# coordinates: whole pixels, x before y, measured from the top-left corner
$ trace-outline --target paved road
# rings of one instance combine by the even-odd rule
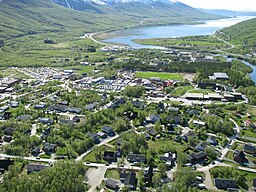
[[[44,159],[42,158],[38,159],[35,157],[31,157],[33,156],[29,157],[15,156],[3,154],[0,154],[0,157],[3,158],[17,159],[21,159],[33,161],[40,162],[53,163],[57,160],[49,159]]]

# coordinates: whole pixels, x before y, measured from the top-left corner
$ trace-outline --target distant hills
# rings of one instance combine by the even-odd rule
[[[230,42],[235,45],[236,45],[236,47],[233,51],[235,52],[233,53],[241,53],[245,54],[247,53],[251,54],[256,53],[256,18],[253,19],[245,21],[242,22],[227,28],[221,30],[216,33],[217,35],[225,40]]]
[[[206,12],[210,14],[220,15],[229,17],[240,16],[256,16],[256,12],[252,12],[240,11],[235,11],[220,9],[198,9],[205,12]]]

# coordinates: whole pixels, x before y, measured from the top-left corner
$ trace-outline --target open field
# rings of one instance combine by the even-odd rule
[[[145,78],[148,79],[152,77],[156,77],[161,79],[164,80],[182,80],[183,78],[183,74],[177,73],[173,73],[157,72],[147,72],[149,71],[145,72],[139,71],[140,72],[136,72],[135,77],[141,78]]]

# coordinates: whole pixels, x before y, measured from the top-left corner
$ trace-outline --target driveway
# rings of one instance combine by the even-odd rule
[[[97,168],[89,168],[87,172],[86,171],[86,175],[88,179],[88,184],[89,184],[91,188],[90,187],[89,192],[93,192],[96,191],[96,187],[99,186],[104,179],[104,176],[107,169],[106,167],[99,167]]]

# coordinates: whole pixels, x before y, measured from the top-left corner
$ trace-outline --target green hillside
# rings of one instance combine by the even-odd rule
[[[144,25],[175,23],[188,23],[196,20],[210,18],[216,18],[216,16],[207,14],[185,5],[169,6],[166,7],[160,3],[156,4],[153,12],[151,6],[134,4],[132,3],[126,6],[103,6],[96,4],[93,5],[93,9],[90,5],[86,11],[78,11],[66,8],[49,0],[0,0],[0,66],[36,66],[61,64],[62,60],[69,59],[73,60],[82,56],[79,52],[77,47],[74,48],[75,37],[80,36],[86,33],[109,30],[115,30],[119,28],[135,26],[143,24]],[[54,45],[45,44],[44,41],[49,39],[53,41]],[[93,45],[92,41],[86,41],[86,43]],[[87,47],[82,47],[82,49],[87,49]],[[97,55],[96,60],[99,59]]]
[[[256,52],[256,18],[254,19],[248,20],[237,24],[233,26],[226,28],[217,32],[217,36],[229,42],[234,45],[235,45],[235,48],[231,51],[235,53],[248,54],[252,54]]]

